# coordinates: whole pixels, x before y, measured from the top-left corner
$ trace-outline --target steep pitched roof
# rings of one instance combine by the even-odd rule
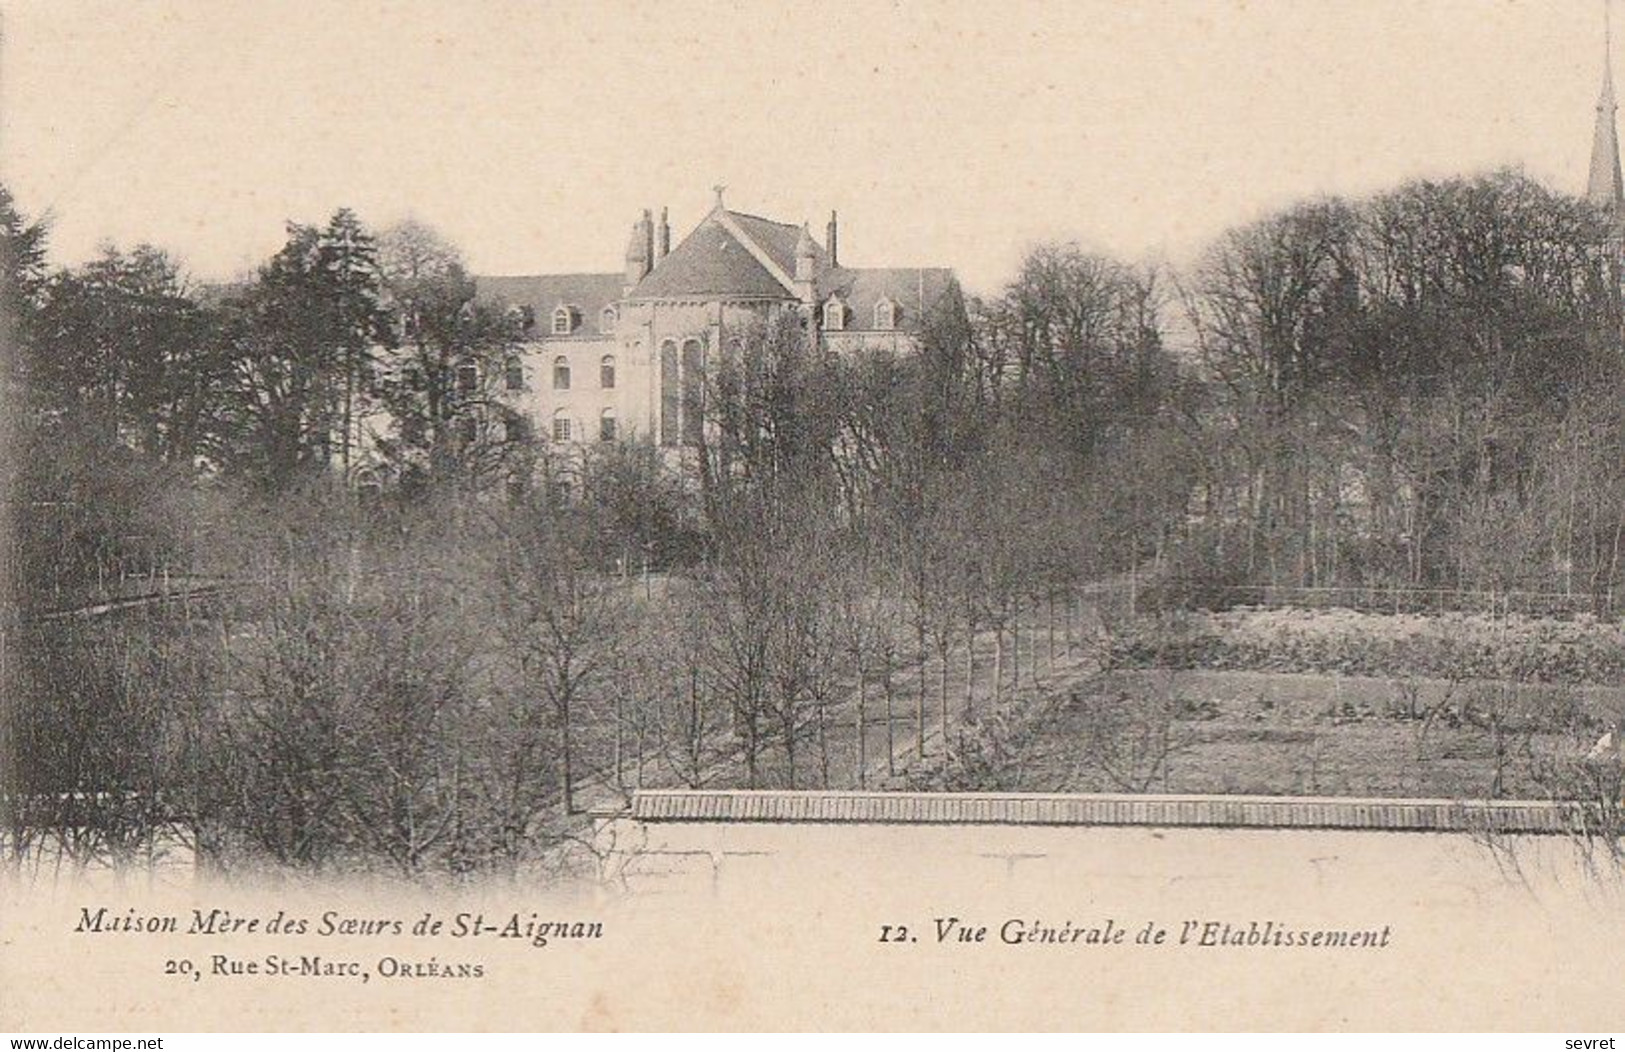
[[[585,336],[604,333],[601,313],[604,307],[614,304],[621,296],[624,275],[612,273],[517,276],[476,276],[476,296],[482,300],[507,306],[529,308],[534,318],[535,332],[542,335],[551,335],[550,321],[553,311],[560,305],[575,307],[581,314],[578,330],[572,335]]]
[[[1616,126],[1616,105],[1610,65],[1605,59],[1604,78],[1598,102],[1587,194],[1588,200],[1597,205],[1611,209],[1618,209],[1625,204],[1625,181],[1622,177]]]
[[[816,290],[820,302],[838,294],[851,312],[849,329],[872,329],[874,307],[884,298],[898,306],[897,328],[914,328],[956,285],[952,270],[945,268],[859,268],[829,267],[827,251],[802,227],[718,207],[640,281],[624,298],[641,299],[729,296],[793,299],[797,247],[809,244],[815,257]],[[576,306],[583,314],[579,336],[600,332],[600,311],[623,298],[623,276],[617,273],[476,278],[481,299],[532,308],[538,331],[546,335],[551,312],[562,303]]]
[[[715,295],[786,297],[791,294],[751,250],[764,254],[783,270],[779,259],[784,238],[780,228],[789,232],[789,273],[793,273],[796,228],[741,214],[714,211],[653,268],[628,296],[633,299]],[[755,245],[746,245],[723,221],[724,214]]]
[[[827,301],[832,295],[839,296],[849,310],[848,330],[866,330],[873,327],[874,307],[884,298],[889,299],[899,308],[896,323],[897,328],[915,329],[924,318],[954,288],[954,274],[949,268],[836,268],[825,271],[818,282],[821,301]]]
[[[796,251],[804,229],[801,225],[781,223],[757,216],[729,210],[728,215],[785,274],[794,276]],[[809,235],[817,258],[822,266],[824,251]]]

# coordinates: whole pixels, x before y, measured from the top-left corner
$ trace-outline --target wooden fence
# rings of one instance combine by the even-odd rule
[[[1412,799],[1215,795],[950,793],[811,791],[641,790],[633,794],[629,817],[645,822],[737,822],[1182,827],[1365,830],[1416,832],[1560,834],[1588,824],[1584,804],[1546,801]]]

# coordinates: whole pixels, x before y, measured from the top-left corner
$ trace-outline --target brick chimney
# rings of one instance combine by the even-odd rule
[[[655,261],[657,262],[669,254],[671,246],[671,233],[668,218],[668,209],[663,205],[661,212],[656,246]]]
[[[832,210],[827,229],[826,247],[829,265],[833,268],[839,266],[838,257],[838,236],[837,213]]]
[[[651,248],[652,235],[649,213],[645,211],[641,219],[634,226],[628,243],[625,260],[625,273],[624,288],[628,292],[644,278],[652,269]]]

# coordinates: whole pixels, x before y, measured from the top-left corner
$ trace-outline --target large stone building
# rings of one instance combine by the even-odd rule
[[[689,235],[674,247],[665,209],[657,222],[647,210],[634,226],[620,272],[478,278],[478,295],[520,314],[527,339],[503,376],[504,401],[524,418],[539,437],[562,446],[637,437],[652,438],[666,448],[692,444],[702,427],[688,395],[706,366],[734,336],[784,311],[796,311],[820,346],[838,354],[878,346],[906,353],[917,348],[923,322],[935,312],[964,310],[954,274],[946,268],[853,268],[840,262],[836,216],[832,213],[821,245],[808,229],[726,209],[719,189],[715,206]]]

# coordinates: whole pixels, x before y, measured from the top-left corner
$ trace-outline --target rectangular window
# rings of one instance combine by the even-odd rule
[[[617,421],[615,417],[611,416],[605,416],[600,418],[600,440],[604,442],[611,442],[615,440],[617,435]]]
[[[522,361],[517,358],[510,358],[505,365],[505,385],[508,391],[518,391],[524,388],[524,373]]]
[[[462,364],[457,371],[457,387],[459,392],[466,394],[475,391],[478,381],[478,370],[473,364]]]

